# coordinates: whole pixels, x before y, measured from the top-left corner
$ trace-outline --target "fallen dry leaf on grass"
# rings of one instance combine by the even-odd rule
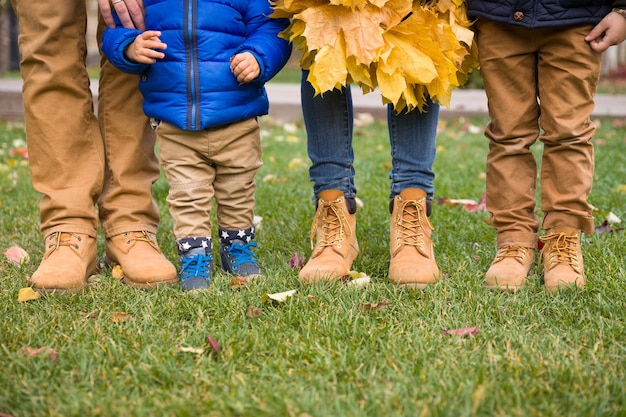
[[[112,268],[111,273],[112,277],[116,279],[123,279],[124,277],[124,273],[122,268],[120,265],[116,265]]]
[[[231,278],[230,282],[232,290],[233,289],[239,289],[244,288],[248,284],[248,280],[246,277],[242,276],[236,276]]]
[[[176,348],[179,352],[184,353],[202,354],[206,351],[205,350],[204,348],[184,347],[180,347],[180,346]]]
[[[5,256],[10,263],[17,267],[20,267],[29,261],[29,254],[22,248],[18,246],[12,246],[4,252]]]
[[[209,335],[207,335],[207,340],[212,350],[215,355],[219,355],[220,349],[218,342],[211,336]]]
[[[297,254],[299,253],[293,253],[291,259],[290,257],[289,264],[290,268],[295,269],[301,269],[304,265],[304,257],[299,255]]]
[[[368,311],[372,310],[379,309],[389,304],[389,300],[383,300],[377,303],[361,303],[359,308],[363,311]]]
[[[57,355],[56,351],[54,349],[45,346],[38,348],[26,347],[22,348],[22,352],[25,356],[32,357],[37,356],[43,353],[47,353],[48,354],[51,361],[54,362],[56,361]]]
[[[284,302],[294,295],[297,291],[297,289],[293,289],[295,290],[291,290],[279,293],[269,294],[264,294],[262,297],[262,302],[265,303],[270,302],[268,301],[273,301],[281,303]]]
[[[367,286],[370,282],[370,277],[366,274],[362,272],[354,271],[349,271],[348,276],[349,280],[346,281],[348,285],[357,287],[362,288]]]
[[[443,334],[462,336],[468,336],[472,337],[478,334],[479,331],[478,331],[477,327],[469,327],[467,328],[462,328],[447,330],[446,329],[442,330]]]
[[[18,302],[25,302],[35,300],[41,297],[42,295],[31,287],[20,288],[18,295]]]
[[[133,318],[131,314],[124,312],[117,312],[112,315],[112,322],[117,323],[121,323]]]
[[[254,318],[259,316],[261,312],[259,308],[255,306],[251,305],[249,307],[248,305],[247,316],[250,318]]]

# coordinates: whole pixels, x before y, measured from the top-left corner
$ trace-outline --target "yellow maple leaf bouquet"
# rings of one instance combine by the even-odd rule
[[[292,43],[296,49],[302,51],[301,66],[309,71],[308,80],[319,94],[354,83],[360,86],[364,93],[379,89],[384,104],[392,103],[397,111],[423,109],[427,97],[445,106],[449,106],[452,91],[466,81],[470,73],[478,67],[477,53],[471,23],[467,18],[465,2],[461,0],[277,0],[272,2],[274,17],[291,18],[291,25],[279,35]]]

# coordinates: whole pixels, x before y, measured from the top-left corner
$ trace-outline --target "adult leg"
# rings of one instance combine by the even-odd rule
[[[358,245],[356,237],[356,189],[354,183],[354,156],[352,144],[353,120],[352,100],[349,87],[341,90],[334,90],[315,97],[313,88],[307,80],[308,72],[303,70],[301,85],[301,100],[307,136],[307,150],[311,160],[310,177],[314,184],[314,194],[317,207],[311,230],[312,253],[310,259],[300,272],[299,277],[304,282],[337,279],[347,274],[358,253]]]
[[[176,282],[176,269],[165,257],[158,246],[156,235],[160,215],[152,194],[152,185],[159,177],[159,169],[155,149],[155,137],[142,108],[142,98],[138,88],[139,76],[122,73],[102,57],[99,90],[98,116],[105,144],[106,167],[103,193],[98,201],[100,220],[106,235],[107,261],[120,264],[124,272],[125,282],[144,288]],[[104,29],[104,22],[100,18],[99,27],[99,40]]]
[[[30,169],[34,188],[41,193],[40,210],[41,230],[45,237],[46,249],[42,262],[29,281],[36,289],[79,291],[87,285],[87,277],[97,269],[96,240],[98,224],[94,205],[102,187],[104,167],[104,151],[98,123],[93,111],[93,103],[85,64],[86,54],[86,2],[75,0],[56,4],[41,0],[14,0],[13,5],[18,17],[20,30],[19,45],[22,58],[21,69],[24,81],[23,94]]]
[[[390,173],[391,185],[390,261],[389,280],[394,284],[416,288],[423,288],[428,284],[434,283],[440,276],[434,253],[434,247],[431,237],[434,228],[429,220],[430,212],[430,205],[434,192],[433,180],[434,176],[433,167],[436,151],[436,138],[439,110],[439,105],[431,102],[421,111],[416,109],[410,112],[397,114],[392,106],[388,106],[388,124],[391,147],[392,169]]]

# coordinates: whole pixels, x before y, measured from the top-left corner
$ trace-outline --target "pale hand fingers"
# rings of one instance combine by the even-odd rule
[[[124,28],[135,28],[139,30],[144,30],[145,28],[143,3],[139,0],[113,0],[111,4]]]

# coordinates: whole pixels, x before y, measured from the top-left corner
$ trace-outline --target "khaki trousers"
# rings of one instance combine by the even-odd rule
[[[152,184],[158,179],[159,169],[154,150],[155,140],[142,109],[142,99],[137,87],[138,77],[119,72],[110,64],[103,61],[99,87],[99,121],[95,113],[86,66],[86,1],[72,0],[53,2],[42,0],[12,0],[20,26],[19,45],[21,55],[26,131],[33,187],[43,195],[40,204],[41,229],[44,235],[59,231],[84,233],[95,237],[100,221],[107,237],[125,232],[142,230],[156,232],[159,216],[157,208],[152,197]]]
[[[485,132],[490,144],[487,160],[486,197],[487,208],[493,216],[498,246],[521,246],[533,248],[537,246],[538,219],[535,213],[536,200],[537,164],[530,147],[539,139],[544,145],[541,161],[540,180],[541,209],[544,215],[541,229],[548,229],[558,226],[568,226],[580,229],[590,235],[594,229],[591,208],[587,201],[591,190],[594,171],[594,153],[591,140],[596,128],[590,119],[594,104],[594,96],[600,72],[600,55],[592,50],[584,40],[584,36],[592,29],[590,25],[572,26],[557,28],[530,29],[483,20],[476,24],[480,65],[489,105],[490,122]]]
[[[170,186],[168,197],[169,208],[173,221],[175,239],[211,236],[211,211],[214,196],[217,204],[217,220],[220,228],[228,230],[246,229],[252,226],[254,213],[256,183],[255,176],[262,163],[261,156],[260,129],[257,120],[253,118],[242,121],[201,131],[185,131],[162,121],[157,128],[157,137],[160,153],[160,161]]]

